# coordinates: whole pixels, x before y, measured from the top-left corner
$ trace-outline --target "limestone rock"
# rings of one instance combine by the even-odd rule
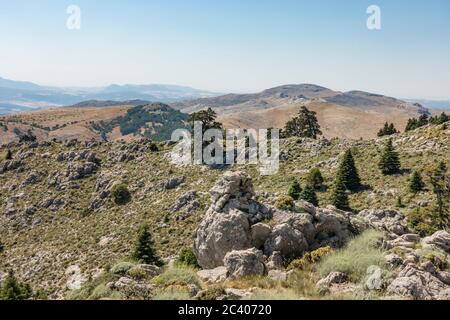
[[[450,233],[442,230],[438,231],[431,236],[422,239],[421,243],[425,249],[425,247],[426,247],[434,249],[439,249],[444,251],[445,252],[450,254]]]
[[[250,249],[237,251],[232,251],[227,254],[224,259],[224,263],[227,270],[227,277],[233,279],[242,278],[242,277],[258,275],[264,275],[266,271],[266,268],[264,264],[264,258],[262,252],[254,248]]]

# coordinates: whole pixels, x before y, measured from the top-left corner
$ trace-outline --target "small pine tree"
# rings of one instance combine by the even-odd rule
[[[389,139],[386,144],[382,155],[380,161],[378,165],[380,169],[384,175],[392,175],[400,172],[401,167],[398,153],[395,150],[392,143],[392,139]]]
[[[299,111],[298,115],[286,123],[283,133],[285,137],[305,137],[315,139],[322,134],[317,118],[316,113],[307,109],[305,106],[302,106]]]
[[[421,192],[424,189],[425,185],[423,181],[422,177],[419,171],[414,171],[410,181],[409,188],[410,192],[415,193]]]
[[[315,191],[314,187],[310,185],[307,185],[302,193],[301,192],[300,198],[305,201],[310,203],[315,206],[319,206],[319,202]]]
[[[338,176],[336,180],[332,195],[331,197],[332,203],[336,208],[343,210],[348,210],[349,208],[349,203],[348,196],[346,191],[346,187],[342,178]]]
[[[360,179],[354,160],[351,150],[349,148],[345,153],[342,161],[339,168],[337,176],[338,176],[344,185],[346,189],[352,191],[356,191],[361,187],[361,183]]]
[[[0,300],[26,300],[32,298],[32,292],[31,287],[27,284],[19,283],[12,272],[11,270],[8,275],[4,281],[0,289]]]
[[[324,179],[321,172],[318,168],[314,168],[308,173],[307,180],[307,184],[311,186],[316,190],[320,190],[323,186]]]
[[[132,257],[137,261],[142,262],[148,264],[153,264],[159,266],[164,265],[160,258],[156,253],[154,247],[154,243],[151,236],[148,225],[144,225],[139,232],[136,243],[134,252]]]
[[[288,193],[288,195],[294,199],[294,200],[298,200],[302,191],[302,189],[298,181],[296,180],[295,180],[290,187]]]

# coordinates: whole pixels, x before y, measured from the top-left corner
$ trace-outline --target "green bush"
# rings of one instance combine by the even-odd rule
[[[4,153],[2,158],[4,159],[2,160],[11,160],[12,158],[12,153],[10,149],[7,149]]]
[[[294,270],[296,269],[303,270],[308,266],[312,264],[316,263],[322,260],[324,257],[332,252],[332,249],[329,247],[323,247],[318,249],[311,252],[306,253],[302,258],[298,259],[295,260],[290,263],[287,269],[290,270]]]
[[[102,284],[99,285],[94,289],[89,297],[89,300],[99,300],[103,298],[107,298],[111,296],[113,292],[112,291],[112,290],[102,283]]]
[[[372,265],[383,267],[384,261],[384,254],[383,250],[379,248],[378,243],[382,236],[380,232],[373,230],[368,230],[350,241],[347,246],[328,255],[320,262],[318,270],[321,276],[326,276],[330,273],[335,271],[342,272],[348,275],[351,280],[357,282],[361,280],[366,274],[368,267]]]
[[[176,285],[183,285],[194,284],[199,286],[200,284],[196,271],[196,269],[189,267],[176,266],[174,267],[168,268],[165,272],[158,276],[152,279],[152,282],[157,285],[167,286]]]
[[[216,285],[209,287],[205,290],[204,290],[197,296],[198,300],[209,301],[217,300],[220,297],[226,294],[223,286],[221,285]]]
[[[153,298],[153,300],[171,301],[176,300],[174,301],[187,300],[192,300],[191,296],[186,288],[172,287],[167,287],[169,288],[164,288],[156,292],[156,293]]]
[[[194,268],[200,268],[196,257],[192,249],[190,248],[183,248],[180,252],[180,253],[177,259],[177,264],[181,265],[190,266]]]
[[[121,275],[122,276],[127,274],[127,272],[135,266],[135,263],[123,261],[116,264],[110,269],[110,273],[117,275]]]
[[[122,183],[117,183],[112,186],[111,191],[111,195],[113,200],[116,204],[121,205],[128,203],[131,199],[131,195],[126,185]]]
[[[294,206],[294,200],[292,197],[285,195],[279,196],[275,203],[275,207],[279,208],[277,209],[288,210],[292,210]]]

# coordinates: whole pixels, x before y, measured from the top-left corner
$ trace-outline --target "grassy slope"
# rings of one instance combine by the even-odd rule
[[[29,170],[22,173],[7,173],[0,176],[0,207],[2,214],[8,198],[23,193],[17,204],[19,208],[37,204],[50,195],[66,198],[68,205],[58,213],[40,209],[34,215],[35,219],[41,219],[41,223],[28,228],[14,228],[4,216],[0,216],[0,240],[6,248],[0,256],[0,272],[12,267],[19,277],[32,283],[34,287],[46,289],[56,297],[63,295],[67,278],[65,271],[68,266],[78,264],[86,275],[94,275],[100,269],[126,257],[130,252],[139,226],[146,221],[150,223],[157,248],[161,255],[167,257],[176,253],[184,245],[190,245],[196,228],[209,201],[208,191],[222,172],[215,170],[203,170],[196,167],[178,168],[169,164],[165,157],[166,150],[155,153],[146,153],[141,160],[136,160],[125,163],[114,163],[107,160],[108,151],[119,148],[120,144],[101,144],[94,150],[103,162],[101,172],[113,172],[115,179],[127,181],[134,197],[132,202],[124,206],[118,207],[110,203],[102,210],[83,217],[86,208],[93,197],[96,178],[99,174],[77,181],[79,188],[59,191],[47,186],[47,177],[37,184],[13,191],[7,190],[12,183],[20,185],[31,169],[44,173],[65,170],[67,163],[43,158],[38,155],[48,152],[53,154],[74,149],[81,150],[81,147],[71,148],[58,144],[33,150],[36,155],[24,160]],[[289,153],[289,160],[281,164],[280,172],[276,176],[260,177],[256,167],[245,168],[253,176],[256,190],[282,194],[287,190],[293,178],[303,179],[307,171],[322,161],[337,159],[348,146],[356,147],[355,157],[363,182],[374,189],[351,196],[351,206],[356,209],[393,207],[396,202],[397,195],[403,195],[407,205],[414,208],[420,200],[432,200],[431,192],[425,192],[408,201],[407,190],[409,175],[383,177],[376,167],[379,151],[383,144],[383,140],[347,142],[335,140],[327,147],[314,154],[293,139],[283,142],[283,149]],[[432,127],[428,127],[400,136],[396,140],[402,141],[397,148],[401,153],[402,166],[410,170],[428,168],[439,160],[449,161],[450,149],[450,131]],[[185,219],[178,221],[170,209],[177,197],[190,190],[199,190],[202,207]],[[186,183],[176,190],[161,191],[157,187],[160,182],[169,178],[182,175],[186,177]],[[331,185],[336,168],[326,165],[321,168],[327,184]],[[420,145],[431,140],[439,144],[426,151],[421,151]],[[329,192],[319,193],[322,206],[328,204]],[[105,246],[98,245],[101,237],[111,237],[112,241]],[[13,148],[14,154],[19,150]]]

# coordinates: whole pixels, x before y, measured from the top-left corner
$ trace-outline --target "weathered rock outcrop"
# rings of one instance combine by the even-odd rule
[[[254,248],[240,251],[232,251],[227,254],[224,259],[224,263],[227,270],[227,277],[233,279],[245,277],[247,276],[262,275],[266,273],[266,268],[264,262],[264,257],[261,251]]]

